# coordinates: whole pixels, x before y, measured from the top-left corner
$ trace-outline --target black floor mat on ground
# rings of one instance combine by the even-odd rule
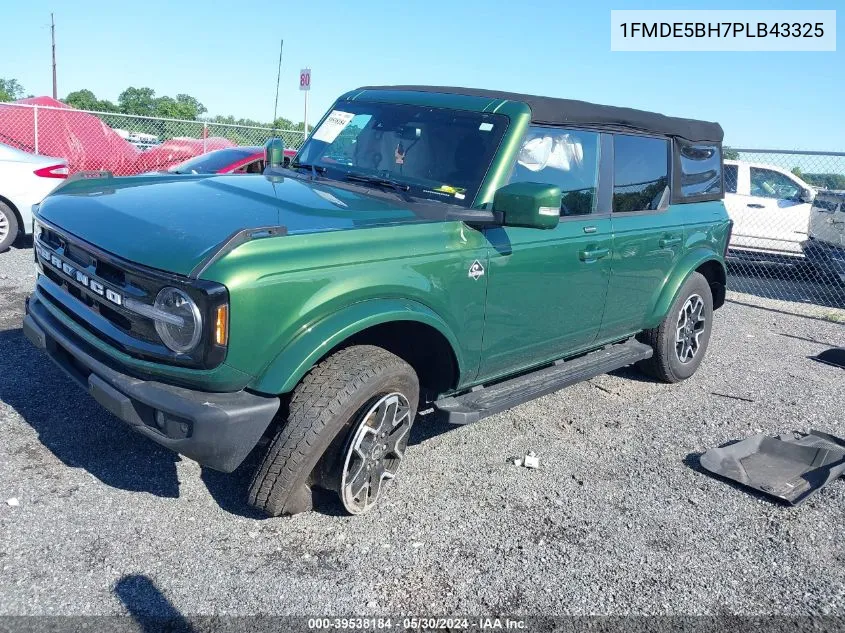
[[[763,435],[757,435],[735,443],[709,450],[700,457],[700,465],[708,471],[759,491],[793,505],[797,505],[845,472],[845,440],[819,431],[811,431],[807,434],[798,432],[774,437]]]
[[[830,365],[842,368],[845,368],[845,348],[831,348],[824,351],[812,358],[817,361]]]

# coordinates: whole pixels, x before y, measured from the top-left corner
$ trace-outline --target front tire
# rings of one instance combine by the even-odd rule
[[[17,238],[19,231],[19,226],[15,212],[6,204],[0,201],[0,252],[7,250]]]
[[[346,510],[352,514],[359,514],[374,507],[382,497],[389,479],[393,479],[403,456],[411,426],[416,414],[419,396],[419,384],[415,372],[404,360],[379,347],[362,345],[345,348],[324,359],[303,378],[292,394],[288,418],[273,439],[256,471],[249,490],[249,504],[273,516],[296,514],[312,509],[312,485],[337,491]]]
[[[638,363],[637,367],[647,374],[667,383],[675,383],[687,379],[695,373],[702,361],[709,343],[712,328],[713,314],[713,305],[712,292],[706,277],[695,271],[684,283],[664,319],[657,328],[644,331],[637,336],[638,340],[651,346],[655,352],[651,358]]]

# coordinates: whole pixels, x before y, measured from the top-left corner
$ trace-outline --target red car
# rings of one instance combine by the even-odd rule
[[[264,146],[240,146],[216,150],[194,157],[184,162],[169,168],[167,173],[186,174],[202,174],[263,173],[265,165]],[[284,149],[284,155],[291,158],[297,154],[295,149]]]

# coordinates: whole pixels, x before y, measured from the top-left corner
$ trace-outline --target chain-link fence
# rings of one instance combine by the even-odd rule
[[[826,310],[832,308],[845,309],[845,152],[805,152],[788,150],[737,149],[726,152],[725,168],[725,203],[734,225],[729,251],[729,289],[768,298],[810,304]]]
[[[725,173],[725,203],[734,225],[729,252],[729,289],[766,298],[810,304],[826,310],[840,309],[845,316],[845,152],[808,152],[780,150],[726,148]],[[285,130],[205,121],[182,120],[79,110],[52,101],[49,105],[0,103],[0,142],[31,153],[67,159],[70,171],[107,169],[118,176],[163,170],[208,151],[235,146],[262,146],[271,136],[282,137],[287,148],[297,149],[305,139],[301,130]]]
[[[304,140],[304,132],[195,120],[183,120],[80,110],[52,105],[0,103],[0,142],[31,153],[67,159],[71,173],[82,170],[108,170],[118,175],[127,175],[165,169],[208,151],[236,146],[261,146],[272,136],[283,138],[286,147],[297,149]]]

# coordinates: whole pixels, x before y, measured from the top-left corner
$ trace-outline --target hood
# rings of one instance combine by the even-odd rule
[[[38,216],[66,231],[108,252],[142,265],[186,275],[212,251],[235,233],[245,229],[284,226],[290,235],[432,221],[413,211],[404,203],[318,182],[258,175],[204,176],[168,175],[70,181],[45,199],[38,210]]]

